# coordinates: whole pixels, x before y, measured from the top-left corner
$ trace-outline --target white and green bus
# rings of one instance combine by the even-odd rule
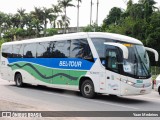
[[[100,33],[94,32],[92,33],[76,33],[60,35],[56,35],[51,37],[38,38],[34,39],[11,42],[3,43],[1,49],[1,71],[0,73],[2,78],[11,81],[15,81],[16,85],[19,87],[23,86],[25,83],[35,85],[43,85],[49,87],[59,88],[64,89],[77,90],[81,92],[84,97],[91,98],[97,93],[116,95],[120,96],[123,95],[131,95],[146,94],[151,92],[152,87],[152,83],[150,69],[150,64],[148,55],[146,51],[147,49],[155,54],[155,60],[158,61],[158,53],[153,49],[142,46],[144,45],[139,40],[129,37],[121,35],[109,33]]]

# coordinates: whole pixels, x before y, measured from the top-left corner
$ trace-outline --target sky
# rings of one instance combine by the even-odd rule
[[[6,13],[10,13],[14,14],[18,11],[16,10],[21,8],[26,9],[26,12],[28,13],[33,10],[34,10],[34,7],[43,7],[50,8],[52,5],[57,3],[57,0],[0,0],[0,11]],[[126,9],[126,5],[124,1],[128,1],[126,0],[99,0],[99,9],[98,24],[101,25],[104,19],[108,14],[111,8],[115,7],[119,7],[123,9]],[[90,21],[90,8],[91,0],[82,0],[82,2],[80,5],[80,13],[79,26],[85,26],[89,25]],[[77,23],[77,7],[76,7],[71,7],[67,8],[67,15],[70,19],[70,27],[76,27]],[[93,5],[92,20],[93,24],[96,20],[96,14],[97,0],[93,0]],[[159,7],[160,7],[160,0],[154,0],[157,2],[156,6]],[[77,0],[73,0],[72,4],[73,3],[76,6],[77,6]],[[135,4],[138,0],[133,0]]]

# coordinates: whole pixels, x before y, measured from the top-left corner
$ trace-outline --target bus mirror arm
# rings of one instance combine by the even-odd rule
[[[128,48],[122,44],[118,43],[106,42],[103,44],[108,45],[115,46],[119,48],[123,51],[123,57],[124,59],[128,59]]]
[[[147,47],[145,47],[146,50],[151,52],[155,54],[155,61],[158,61],[159,57],[159,55],[157,51],[151,48]]]

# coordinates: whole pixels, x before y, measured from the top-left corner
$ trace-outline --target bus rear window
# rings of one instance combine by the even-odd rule
[[[12,45],[5,45],[3,46],[2,47],[2,56],[6,58],[11,58],[12,56]]]

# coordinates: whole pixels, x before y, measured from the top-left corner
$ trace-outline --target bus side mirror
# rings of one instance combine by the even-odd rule
[[[159,57],[159,55],[157,51],[151,48],[147,47],[145,47],[146,50],[151,52],[155,54],[155,61],[158,61]]]
[[[109,45],[117,47],[121,49],[123,53],[123,57],[124,59],[128,59],[128,48],[122,44],[118,43],[106,42],[103,44],[108,45]]]

